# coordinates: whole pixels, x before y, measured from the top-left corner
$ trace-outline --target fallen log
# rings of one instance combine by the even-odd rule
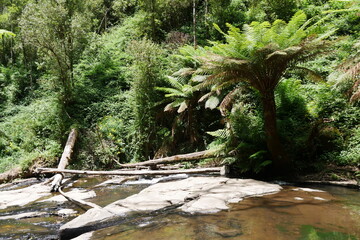
[[[76,129],[72,129],[70,133],[65,146],[64,151],[61,157],[58,167],[59,170],[64,170],[67,166],[71,157],[77,136],[77,131]],[[61,181],[62,181],[64,177],[63,174],[59,173],[60,174],[56,174],[53,181],[51,185],[51,192],[55,192],[58,191],[58,190],[61,185]]]
[[[136,170],[132,171],[124,170],[102,171],[98,171],[76,170],[59,169],[53,168],[40,168],[36,169],[40,172],[45,173],[64,173],[73,174],[96,175],[122,175],[126,176],[135,175],[163,175],[182,174],[186,174],[209,173],[216,173],[220,174],[220,173],[223,168],[224,167],[214,167],[212,168],[204,168],[194,169],[172,170]]]
[[[212,158],[216,157],[214,153],[216,152],[210,150],[206,150],[204,151],[197,152],[191,153],[178,155],[167,157],[156,159],[146,161],[137,163],[121,164],[120,166],[125,168],[126,167],[150,166],[155,166],[159,164],[164,164],[182,162],[192,161],[199,160],[207,158]]]
[[[6,172],[0,174],[0,184],[7,182],[9,182],[17,178],[21,177],[21,176],[23,172],[21,168],[20,167],[16,167],[16,168],[11,169]]]
[[[88,210],[90,208],[96,208],[101,209],[101,207],[94,203],[83,201],[85,200],[76,199],[72,198],[62,191],[62,187],[60,186],[58,190],[61,195],[65,197],[65,198],[71,202],[72,202],[84,210]]]

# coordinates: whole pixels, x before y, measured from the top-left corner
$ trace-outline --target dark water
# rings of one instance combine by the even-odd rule
[[[295,187],[286,186],[280,193],[259,197],[249,198],[237,204],[232,204],[230,210],[208,215],[198,214],[194,215],[181,213],[176,210],[160,213],[154,216],[138,217],[126,223],[96,231],[90,238],[98,240],[103,239],[141,240],[172,239],[176,240],[191,239],[217,239],[262,240],[272,239],[287,240],[360,240],[360,190],[335,187],[327,187],[311,186],[311,188],[320,189],[326,192],[294,191]],[[0,220],[0,239],[57,239],[57,232],[60,226],[73,218],[57,216],[55,212],[64,207],[75,209],[80,213],[84,212],[68,203],[60,205],[55,203],[36,203],[19,208],[15,207],[0,210],[0,216],[30,211],[45,210],[50,214],[41,217],[16,220]],[[142,190],[147,185],[115,185],[96,187],[95,186],[105,180],[100,178],[87,178],[76,182],[72,187],[91,189],[97,193],[97,197],[87,200],[103,206],[121,198],[125,198]]]

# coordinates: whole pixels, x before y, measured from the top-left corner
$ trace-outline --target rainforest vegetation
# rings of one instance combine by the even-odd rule
[[[0,0],[0,173],[19,166],[26,172],[37,166],[55,166],[71,128],[78,128],[80,133],[71,167],[79,169],[114,169],[121,163],[134,162],[209,149],[214,151],[219,158],[203,160],[200,164],[209,165],[230,164],[235,174],[282,174],[292,172],[303,174],[337,168],[354,169],[348,177],[359,178],[360,152],[360,0],[114,0]],[[334,181],[344,177],[336,171],[330,175]]]

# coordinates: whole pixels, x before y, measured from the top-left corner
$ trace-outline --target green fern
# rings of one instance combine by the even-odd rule
[[[325,51],[329,42],[324,40],[334,33],[336,29],[323,27],[328,15],[314,23],[314,19],[307,20],[304,11],[298,11],[288,23],[278,19],[274,23],[266,22],[254,22],[244,26],[242,30],[228,23],[228,33],[223,32],[216,24],[215,28],[225,37],[226,43],[212,42],[212,46],[194,50],[188,47],[182,48],[181,52],[185,54],[201,67],[193,73],[202,76],[197,89],[210,91],[201,100],[207,99],[206,106],[214,109],[220,102],[217,96],[225,96],[226,102],[230,102],[231,96],[230,92],[239,87],[240,83],[244,83],[259,92],[263,106],[264,122],[268,148],[276,166],[286,165],[288,161],[282,149],[276,128],[276,111],[274,91],[285,72],[297,63],[306,61]],[[226,113],[222,107],[222,114]]]
[[[9,31],[2,29],[0,29],[0,39],[4,37],[14,37],[17,36],[13,33]]]

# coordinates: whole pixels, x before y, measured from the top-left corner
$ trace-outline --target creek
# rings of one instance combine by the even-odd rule
[[[283,190],[278,193],[262,196],[247,198],[240,202],[230,204],[229,210],[211,214],[195,214],[185,213],[175,208],[164,211],[159,211],[154,214],[138,214],[126,217],[128,219],[99,230],[83,235],[84,239],[109,240],[118,239],[156,240],[169,239],[177,240],[194,239],[217,239],[262,240],[267,239],[292,240],[355,240],[360,239],[360,190],[340,187],[320,186],[313,185],[302,188],[291,186],[283,186]],[[59,227],[85,211],[68,202],[43,202],[37,201],[21,207],[17,206],[11,206],[0,210],[0,240],[21,239],[58,239]],[[114,185],[99,185],[107,179],[93,176],[92,178],[81,178],[74,181],[69,189],[93,190],[97,195],[87,200],[103,207],[117,200],[122,199],[137,193],[155,182],[150,180],[142,180],[128,184]],[[7,219],[8,216],[31,213],[40,212],[39,216],[32,216],[16,219]],[[13,189],[20,189],[35,183],[35,179],[9,187]],[[61,209],[71,209],[78,213],[62,214]],[[0,192],[10,189],[0,186]],[[41,201],[50,197],[46,195]]]

